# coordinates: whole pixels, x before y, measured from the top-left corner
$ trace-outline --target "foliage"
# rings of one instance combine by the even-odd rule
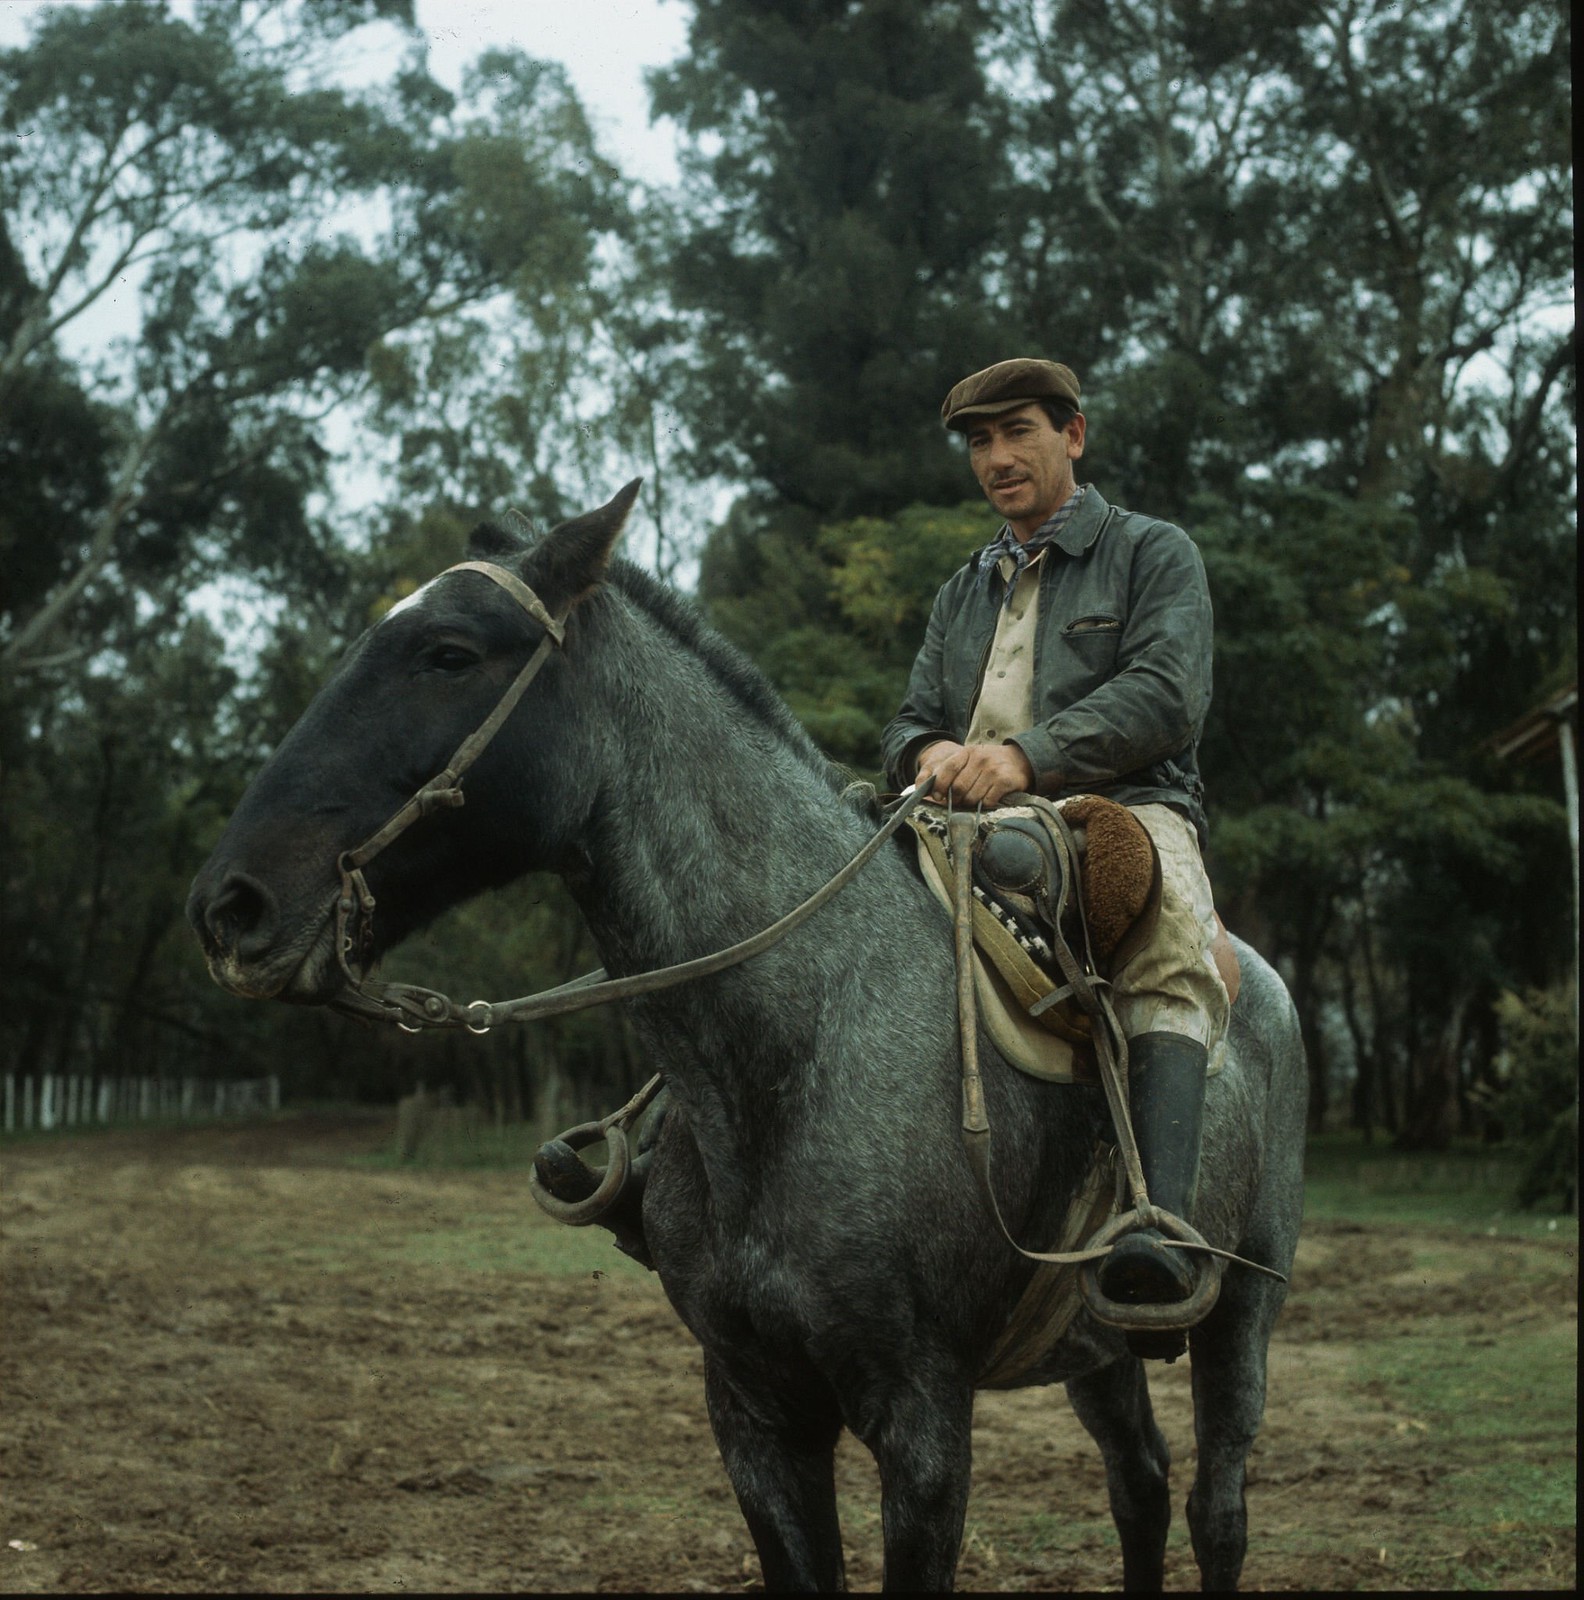
[[[672,291],[697,353],[680,405],[706,450],[782,504],[838,518],[955,496],[957,479],[934,417],[941,396],[960,374],[987,363],[996,328],[979,289],[986,252],[993,251],[1005,194],[997,147],[1001,118],[973,49],[986,13],[972,0],[696,0],[686,57],[652,76],[653,109],[675,118],[693,141],[683,150],[685,212],[671,254]]]
[[[336,1018],[237,1007],[208,985],[181,919],[186,885],[252,773],[378,606],[455,557],[479,503],[515,499],[554,515],[566,474],[554,439],[568,435],[588,307],[573,295],[627,202],[559,68],[498,52],[477,64],[459,103],[423,72],[409,4],[329,6],[293,0],[200,4],[187,16],[153,0],[43,11],[27,48],[0,54],[0,198],[0,579],[0,834],[7,888],[0,923],[9,952],[0,1053],[8,1070],[264,1070],[284,1053],[289,1087],[383,1088],[406,1069]],[[329,418],[355,411],[394,440],[393,505],[359,536],[327,515],[339,488]],[[508,323],[516,375],[483,402],[475,378],[500,361],[479,330]],[[340,69],[368,46],[392,51],[386,80],[349,90]],[[96,334],[113,300],[125,334]],[[607,1037],[576,1044],[574,1054],[610,1055]],[[555,397],[533,412],[520,395]]]
[[[0,54],[0,925],[8,949],[0,1055],[8,1069],[219,1063],[382,1096],[423,1076],[514,1112],[571,1082],[625,1087],[640,1067],[618,1023],[590,1017],[519,1040],[390,1042],[323,1014],[236,1005],[206,983],[181,922],[181,890],[245,783],[361,627],[459,555],[472,524],[511,505],[547,523],[639,471],[647,477],[638,552],[680,577],[703,534],[698,593],[713,620],[761,663],[829,753],[869,776],[939,583],[996,529],[936,411],[951,382],[1007,354],[1056,355],[1080,372],[1091,428],[1082,473],[1115,502],[1183,522],[1202,549],[1217,611],[1216,694],[1203,746],[1218,894],[1232,924],[1278,961],[1298,1000],[1313,1063],[1311,1115],[1424,1148],[1501,1130],[1555,1170],[1561,1065],[1501,994],[1554,988],[1569,958],[1564,839],[1554,766],[1496,763],[1488,737],[1576,674],[1576,475],[1567,11],[1554,0],[1116,0],[691,0],[687,54],[652,75],[652,105],[684,138],[679,191],[643,192],[604,157],[563,71],[510,50],[481,57],[455,97],[426,74],[409,3],[113,0],[41,13],[27,49]],[[514,994],[595,963],[559,888],[534,885],[458,912],[393,959],[422,981]],[[355,90],[342,68],[374,44],[391,67]],[[713,528],[701,516],[726,481],[741,492]]]
[[[1506,1038],[1506,1068],[1491,1097],[1491,1109],[1507,1136],[1527,1152],[1517,1192],[1519,1204],[1527,1208],[1558,1198],[1564,1210],[1576,1212],[1578,1161],[1578,1062],[1576,998],[1566,990],[1506,992],[1497,1003],[1497,1015]]]
[[[1112,501],[1185,522],[1203,550],[1217,611],[1216,697],[1201,756],[1211,799],[1214,868],[1233,922],[1282,963],[1307,1026],[1317,1126],[1347,1084],[1351,1119],[1436,1148],[1478,1114],[1468,1090],[1491,1070],[1494,998],[1504,984],[1545,982],[1566,939],[1560,808],[1545,773],[1502,769],[1482,753],[1482,741],[1570,675],[1576,642],[1571,262],[1565,12],[1553,3],[1351,0],[1261,6],[1011,0],[949,9],[953,22],[978,19],[988,149],[957,138],[942,165],[967,152],[1004,209],[970,276],[995,331],[981,359],[1035,351],[1068,360],[1083,378],[1091,431],[1083,471]],[[760,408],[723,411],[733,445],[778,496],[740,505],[707,546],[700,589],[718,620],[759,657],[821,739],[858,766],[922,631],[916,594],[930,566],[919,521],[969,486],[937,488],[933,470],[900,487],[912,505],[876,503],[879,535],[830,534],[841,486],[791,491]],[[748,237],[774,149],[801,172],[827,147],[796,149],[800,112],[772,75],[818,48],[815,8],[783,8],[768,59],[720,49],[661,87],[699,142],[697,164],[737,206],[711,227]],[[719,264],[701,291],[706,322],[735,336],[740,369],[776,397],[798,395],[807,367],[764,335],[771,299],[733,299],[733,264]],[[698,39],[757,38],[748,5],[699,6]],[[975,356],[909,401],[921,426]],[[753,283],[780,286],[803,256],[765,233],[778,258]],[[840,7],[852,33],[886,8]],[[848,502],[872,487],[856,470],[845,480]],[[876,646],[888,618],[897,650]]]

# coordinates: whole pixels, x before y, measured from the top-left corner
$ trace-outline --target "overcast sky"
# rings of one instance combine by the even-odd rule
[[[516,46],[533,56],[562,62],[595,125],[604,152],[628,176],[663,184],[677,176],[670,125],[650,126],[643,69],[675,59],[684,49],[688,12],[681,0],[417,0],[417,19],[429,43],[430,70],[447,86],[458,89],[463,67],[490,46]],[[0,46],[25,45],[31,18],[44,7],[41,0],[0,0]],[[177,3],[176,12],[188,12],[187,4]]]

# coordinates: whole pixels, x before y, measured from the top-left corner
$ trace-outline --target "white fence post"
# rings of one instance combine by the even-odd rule
[[[111,1121],[113,1097],[113,1081],[108,1078],[101,1078],[98,1085],[97,1104],[97,1121],[102,1124],[107,1124]]]

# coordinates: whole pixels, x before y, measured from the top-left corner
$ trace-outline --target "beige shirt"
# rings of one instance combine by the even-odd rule
[[[1029,729],[1033,719],[1033,671],[1040,574],[1049,547],[1039,551],[1018,578],[1010,603],[1002,607],[979,689],[966,741],[969,746],[1003,742],[1009,736]],[[1011,557],[1002,557],[999,567],[1004,581],[1010,581],[1016,569]]]

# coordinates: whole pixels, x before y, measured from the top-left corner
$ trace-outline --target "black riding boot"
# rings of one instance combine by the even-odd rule
[[[1197,1184],[1208,1052],[1199,1042],[1175,1033],[1153,1032],[1129,1040],[1129,1108],[1151,1202],[1188,1222]],[[1100,1289],[1112,1300],[1123,1303],[1162,1304],[1187,1299],[1195,1284],[1195,1267],[1185,1252],[1164,1246],[1158,1230],[1142,1229],[1124,1236],[1098,1267]],[[1184,1347],[1181,1334],[1130,1334],[1129,1343],[1136,1354],[1172,1359]]]

